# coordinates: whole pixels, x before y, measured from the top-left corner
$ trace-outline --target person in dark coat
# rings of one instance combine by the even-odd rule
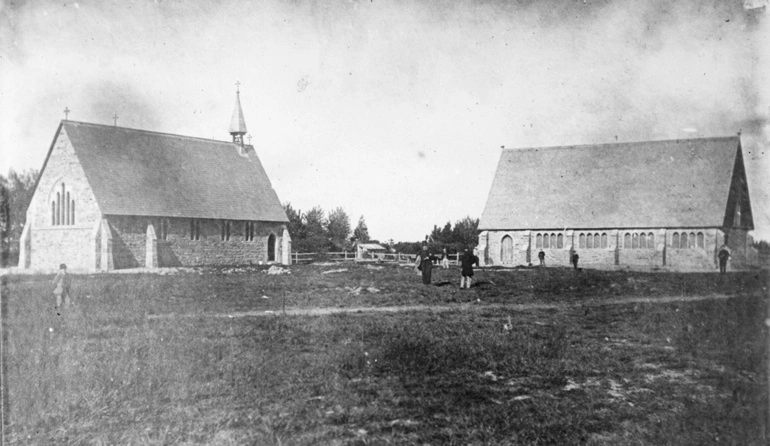
[[[421,252],[417,254],[416,264],[417,268],[421,271],[422,274],[423,284],[431,284],[431,277],[433,262],[439,259],[429,252],[427,244],[423,244]]]
[[[461,259],[461,273],[462,275],[460,288],[470,288],[471,286],[472,278],[474,274],[473,269],[474,263],[477,267],[479,264],[479,258],[471,251],[466,247]]]
[[[717,256],[719,260],[720,274],[726,273],[727,262],[731,255],[729,249],[726,245],[722,245],[719,251]]]
[[[543,250],[540,250],[538,254],[539,262],[539,263],[541,267],[545,267],[545,254]]]
[[[571,263],[572,263],[575,270],[579,269],[578,268],[579,254],[578,256],[577,252],[573,252],[572,256],[571,257]]]

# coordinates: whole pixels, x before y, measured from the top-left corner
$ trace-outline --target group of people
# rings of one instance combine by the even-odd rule
[[[479,258],[467,246],[460,258],[461,268],[461,275],[460,288],[470,288],[474,276],[473,265],[479,266]],[[440,260],[435,255],[431,254],[426,243],[423,243],[422,248],[416,259],[415,266],[422,274],[423,284],[430,285],[431,281],[433,262]],[[446,249],[443,250],[442,267],[445,269],[449,268],[448,255]]]

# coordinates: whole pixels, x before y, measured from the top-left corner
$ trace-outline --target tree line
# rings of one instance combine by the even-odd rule
[[[19,242],[26,219],[26,212],[32,197],[39,172],[33,169],[17,172],[11,169],[6,177],[0,174],[0,267],[14,266],[18,263],[19,251]]]
[[[288,228],[292,241],[292,250],[296,252],[312,252],[316,253],[350,251],[355,250],[355,242],[365,243],[371,241],[364,217],[360,217],[355,228],[351,227],[350,217],[343,208],[338,207],[326,213],[321,206],[316,206],[305,212],[293,208],[289,202],[282,205],[289,221]]]
[[[473,249],[478,243],[478,230],[479,219],[466,216],[464,219],[458,220],[453,224],[449,221],[441,227],[434,225],[432,231],[426,237],[424,241],[410,242],[401,242],[393,244],[392,247],[399,252],[411,254],[417,253],[421,250],[423,243],[427,244],[429,248],[434,254],[439,253],[446,249],[449,254],[460,253],[466,248]]]

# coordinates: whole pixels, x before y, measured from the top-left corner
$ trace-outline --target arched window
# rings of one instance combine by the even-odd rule
[[[632,247],[631,242],[631,237],[630,233],[626,233],[624,237],[624,248],[628,248],[627,249]]]
[[[160,240],[162,240],[166,241],[168,237],[169,227],[170,226],[169,221],[167,218],[162,218],[160,219],[159,230],[160,234],[159,235]]]
[[[536,247],[537,249],[541,249],[543,245],[543,238],[541,234],[537,234],[536,239]]]
[[[230,239],[230,235],[231,223],[229,220],[225,220],[221,222],[221,240],[224,241],[229,241]]]
[[[557,239],[557,248],[559,249],[563,248],[563,234],[558,234]]]
[[[584,249],[586,248],[586,240],[584,232],[579,235],[579,248]]]
[[[642,233],[640,235],[640,247],[643,248],[647,248],[647,245],[646,234]]]
[[[674,232],[672,238],[671,248],[679,248],[679,234],[676,232]]]
[[[65,209],[66,205],[65,200],[65,183],[61,183],[61,205],[59,210],[61,215],[60,225],[65,225],[66,223],[66,213]]]
[[[61,184],[55,184],[50,194],[51,206],[51,226],[66,226],[75,224],[75,199],[74,194],[66,185],[63,181]]]
[[[250,221],[246,221],[248,222],[245,222],[245,240],[248,241],[253,241],[254,239],[255,226],[255,222]]]
[[[190,240],[194,240],[195,241],[200,240],[200,220],[198,219],[190,219]]]
[[[56,225],[60,225],[61,223],[60,216],[61,216],[59,211],[61,204],[61,199],[60,194],[58,191],[56,194]]]
[[[547,249],[550,248],[550,239],[549,234],[544,234],[543,239],[543,248]]]
[[[704,248],[704,234],[701,232],[700,231],[697,235],[697,247],[700,248]]]
[[[607,233],[602,233],[601,236],[601,248],[607,248],[608,244],[608,238]]]
[[[502,238],[501,244],[501,263],[506,264],[513,264],[513,245],[512,238],[507,235]]]
[[[680,248],[684,249],[688,247],[688,240],[687,233],[683,232],[680,237]]]
[[[654,239],[654,235],[651,231],[647,236],[647,240],[648,248],[654,249],[656,248]]]
[[[694,249],[695,248],[696,240],[696,236],[694,232],[692,232],[689,234],[688,243],[688,248]]]
[[[637,233],[633,233],[632,238],[632,248],[636,249],[639,248],[639,238]]]
[[[557,248],[557,243],[556,234],[554,233],[552,233],[550,239],[550,248],[555,249]]]
[[[270,234],[267,241],[267,247],[268,261],[275,261],[276,255],[275,256],[276,244],[276,238],[274,234]]]

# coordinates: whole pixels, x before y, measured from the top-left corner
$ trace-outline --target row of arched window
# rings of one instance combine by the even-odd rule
[[[75,225],[75,203],[74,198],[71,197],[70,191],[67,191],[63,182],[61,185],[61,190],[56,192],[55,200],[52,197],[51,206],[51,226],[68,225]]]
[[[637,233],[630,233],[626,232],[623,238],[623,249],[655,249],[655,237],[652,232],[644,233],[645,232]]]
[[[651,232],[626,232],[623,236],[621,247],[625,249],[655,249],[655,235]],[[686,232],[674,232],[672,236],[671,248],[683,249],[704,248],[704,233]],[[607,248],[609,243],[607,233],[580,233],[578,236],[578,249],[598,249]],[[550,233],[537,233],[535,237],[535,249],[560,249],[564,248],[564,238],[562,234]],[[512,240],[507,242],[511,244]]]
[[[692,232],[689,233],[685,232],[674,232],[672,236],[671,246],[672,248],[685,249],[704,248],[705,244],[704,239],[704,234],[701,232],[696,233]]]
[[[598,233],[590,234],[580,233],[578,239],[578,248],[583,249],[592,249],[607,248],[608,244],[608,238],[607,233]]]
[[[548,233],[542,234],[536,234],[536,249],[560,249],[564,247],[563,234],[558,234],[552,233],[549,235]]]

